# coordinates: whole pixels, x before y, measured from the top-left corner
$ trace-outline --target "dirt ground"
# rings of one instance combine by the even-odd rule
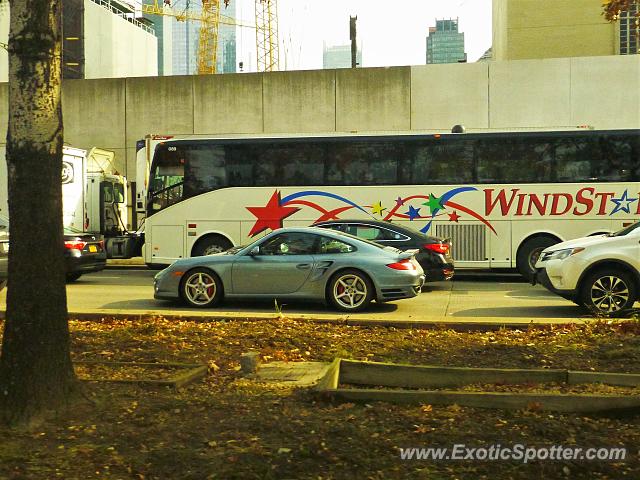
[[[418,364],[482,367],[553,368],[640,373],[640,322],[602,323],[565,327],[533,327],[523,331],[505,330],[483,333],[458,333],[448,330],[411,330],[341,326],[283,319],[185,322],[143,317],[138,321],[70,322],[73,360],[90,360],[203,363],[209,365],[209,375],[202,381],[181,390],[91,382],[83,383],[86,398],[39,427],[28,430],[0,429],[0,478],[5,479],[308,479],[473,479],[640,478],[640,414],[625,412],[616,416],[549,413],[533,408],[516,412],[448,406],[332,403],[305,389],[269,386],[242,378],[237,371],[240,354],[254,348],[260,352],[263,361],[328,361],[336,357]],[[499,444],[505,448],[518,444],[534,447],[575,446],[583,448],[626,447],[625,460],[510,461],[490,460],[401,460],[400,448],[452,447],[457,444],[475,448]]]

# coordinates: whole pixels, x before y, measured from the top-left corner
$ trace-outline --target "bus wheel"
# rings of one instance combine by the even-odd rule
[[[374,288],[368,277],[358,270],[352,269],[348,269],[339,272],[332,277],[328,286],[328,298],[330,303],[339,310],[353,312],[361,311],[367,307],[373,299],[374,293]]]
[[[522,244],[518,250],[516,258],[516,265],[519,272],[526,278],[531,278],[535,271],[535,265],[541,253],[544,249],[561,241],[551,236],[537,236],[527,240]]]
[[[180,294],[182,298],[189,306],[202,308],[213,306],[220,302],[223,291],[222,284],[218,276],[210,270],[205,268],[197,268],[187,272],[184,276],[180,284]]]
[[[192,251],[192,256],[202,256],[225,252],[227,250],[233,246],[226,238],[220,235],[209,235],[198,240]]]

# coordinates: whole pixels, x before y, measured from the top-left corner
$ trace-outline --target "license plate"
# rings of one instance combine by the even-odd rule
[[[89,245],[89,252],[90,252],[94,253],[97,252],[97,247],[94,245]]]

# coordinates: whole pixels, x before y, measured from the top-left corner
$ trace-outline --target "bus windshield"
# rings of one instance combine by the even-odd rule
[[[175,154],[175,150],[164,149],[160,144],[156,150],[150,176],[149,191],[149,211],[152,212],[161,210],[182,200],[183,196],[182,188],[184,181],[184,168],[185,160]]]

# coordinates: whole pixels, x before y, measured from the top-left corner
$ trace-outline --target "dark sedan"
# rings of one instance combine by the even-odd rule
[[[77,280],[82,274],[100,271],[105,268],[107,255],[104,246],[104,239],[102,235],[97,235],[84,232],[71,228],[64,228],[64,254],[66,266],[66,279],[70,282]],[[6,282],[7,272],[7,259],[9,247],[9,221],[4,217],[0,216],[0,284]]]
[[[64,228],[65,258],[67,270],[66,277],[68,281],[76,281],[82,274],[101,271],[105,268],[107,255],[104,246],[104,241],[103,236],[84,232],[69,228]]]
[[[424,234],[418,231],[389,222],[373,220],[338,220],[317,223],[313,226],[324,228],[330,228],[387,246],[392,246],[402,250],[411,249],[419,249],[416,259],[424,270],[427,282],[450,280],[454,274],[454,262],[451,256],[451,245],[449,241]]]

